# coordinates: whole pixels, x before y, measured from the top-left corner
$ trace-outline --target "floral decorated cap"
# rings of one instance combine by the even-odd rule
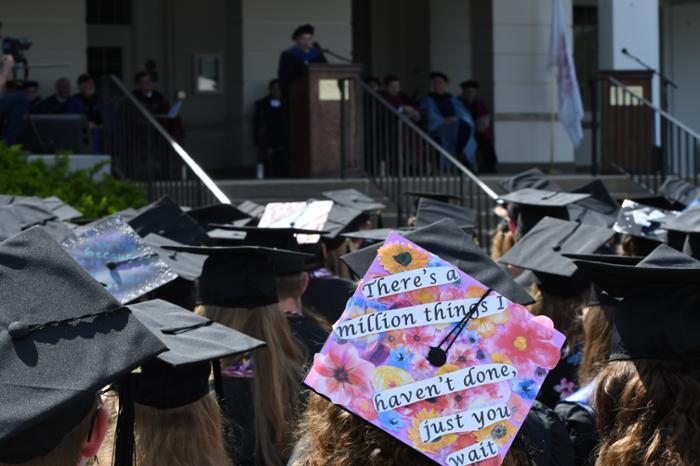
[[[524,420],[547,374],[558,362],[564,338],[545,316],[534,317],[521,305],[514,303],[451,264],[394,232],[387,237],[320,353],[316,354],[305,384],[316,392],[442,465],[457,466],[477,463],[497,465],[501,463]]]

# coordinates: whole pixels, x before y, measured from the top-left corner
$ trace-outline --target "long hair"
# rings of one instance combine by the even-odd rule
[[[297,300],[297,304],[300,309],[303,316],[327,332],[332,332],[332,325],[323,316],[303,305],[301,300],[304,290],[304,283],[307,278],[307,274],[304,272],[286,276],[276,276],[275,279],[278,296],[281,301],[287,299],[293,299]]]
[[[231,466],[223,433],[224,422],[220,407],[215,395],[210,393],[201,399],[181,407],[169,409],[160,409],[134,403],[134,466],[187,466],[195,464],[199,466]],[[115,425],[113,421],[98,456],[99,460],[98,465],[108,465],[113,464]],[[118,399],[111,400],[113,414],[118,412]]]
[[[352,252],[357,249],[353,242],[346,238],[341,244],[333,249],[327,248],[324,259],[324,267],[339,277],[349,279],[353,278],[350,269],[339,259],[344,255]]]
[[[323,466],[327,465],[342,466],[431,466],[435,463],[417,451],[403,444],[380,429],[370,425],[360,418],[342,409],[316,394],[312,393],[309,402],[309,406],[299,427],[298,436],[301,441],[299,445],[300,449],[291,466]],[[502,464],[508,466],[527,466],[531,464],[526,454],[515,445]]]
[[[596,465],[622,465],[675,466],[697,464],[700,454],[700,361],[677,361],[637,360],[633,361],[610,361],[601,373],[593,403],[597,411],[597,426],[602,439]]]
[[[292,449],[292,433],[299,415],[300,407],[300,382],[303,377],[302,368],[303,356],[291,333],[287,320],[276,304],[251,309],[201,305],[194,309],[196,313],[205,317],[268,343],[267,347],[254,351],[251,355],[251,364],[255,375],[252,379],[252,398],[254,413],[253,419],[256,455],[260,464],[271,465],[281,465]],[[234,361],[234,359],[224,360],[224,364]]]
[[[579,381],[582,386],[590,383],[601,370],[606,363],[609,355],[610,337],[613,326],[610,316],[611,309],[604,309],[599,305],[585,307],[582,312],[583,334],[583,352],[582,359],[579,369]]]
[[[582,309],[589,295],[588,289],[577,296],[565,298],[545,292],[534,282],[531,287],[531,295],[536,302],[527,307],[533,315],[543,315],[549,317],[552,321],[555,328],[566,335],[568,348],[574,344],[581,341],[582,337],[582,326],[581,317]]]
[[[503,229],[499,227],[496,230],[492,238],[491,247],[491,259],[495,261],[499,259],[507,253],[515,244],[515,238],[512,232],[508,229]]]

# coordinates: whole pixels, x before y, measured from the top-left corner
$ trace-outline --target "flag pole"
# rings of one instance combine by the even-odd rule
[[[552,67],[551,94],[550,119],[550,163],[549,172],[550,174],[554,173],[555,147],[555,137],[556,115],[556,79],[557,67]]]

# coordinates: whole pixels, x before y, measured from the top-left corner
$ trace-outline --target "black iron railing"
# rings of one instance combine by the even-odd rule
[[[438,192],[456,196],[461,205],[477,210],[477,237],[482,247],[488,249],[490,245],[490,236],[497,225],[497,218],[493,212],[498,195],[481,181],[478,177],[438,144],[421,128],[364,83],[360,82],[363,123],[364,164],[366,174],[383,193],[396,204],[399,225],[404,224],[413,213],[414,199],[403,194],[412,191]]]
[[[133,181],[145,189],[150,200],[154,200],[166,194],[180,205],[196,207],[217,202],[230,203],[230,201],[187,152],[168,132],[163,126],[164,116],[153,117],[116,76],[106,76],[101,79],[100,91],[103,128],[104,151],[112,156],[112,170],[115,176]]]
[[[591,162],[593,175],[612,172],[625,174],[649,191],[655,193],[667,176],[675,176],[697,185],[700,156],[700,135],[666,112],[654,105],[633,89],[611,77],[604,77],[591,83],[593,90],[592,135],[592,158]]]

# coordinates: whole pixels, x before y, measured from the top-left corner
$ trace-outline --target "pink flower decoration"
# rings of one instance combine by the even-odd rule
[[[431,365],[425,357],[419,357],[413,359],[412,367],[413,371],[419,374],[427,376],[431,374],[435,369],[435,367]]]
[[[440,292],[440,301],[449,301],[453,300],[462,299],[466,296],[466,293],[458,288],[454,287],[448,287]]]
[[[449,349],[448,356],[448,363],[456,365],[461,368],[474,365],[476,364],[476,352],[473,348],[463,345],[457,345]]]
[[[554,390],[558,392],[563,397],[569,396],[575,391],[576,387],[575,383],[565,378],[560,379],[560,383],[554,386]]]
[[[405,343],[407,348],[419,356],[423,356],[427,355],[430,348],[434,343],[435,328],[431,326],[424,326],[422,327],[416,327],[405,330]]]
[[[374,371],[374,365],[360,358],[354,346],[347,344],[341,345],[331,345],[327,354],[319,353],[315,355],[312,372],[318,376],[319,388],[322,392],[328,395],[334,404],[347,405],[354,397],[363,395],[371,392],[371,385],[370,381]]]
[[[471,399],[469,396],[468,390],[464,390],[462,391],[453,393],[448,395],[450,403],[450,411],[457,412],[467,410],[469,407]]]
[[[371,421],[377,418],[378,414],[375,408],[371,399],[367,397],[360,396],[351,400],[351,407],[354,412],[359,415],[366,420]]]
[[[550,342],[553,335],[553,329],[545,326],[534,320],[526,309],[519,306],[509,306],[510,319],[503,331],[497,333],[493,338],[493,345],[503,350],[516,367],[530,366],[530,362],[547,369],[555,367],[560,357],[560,350]]]

